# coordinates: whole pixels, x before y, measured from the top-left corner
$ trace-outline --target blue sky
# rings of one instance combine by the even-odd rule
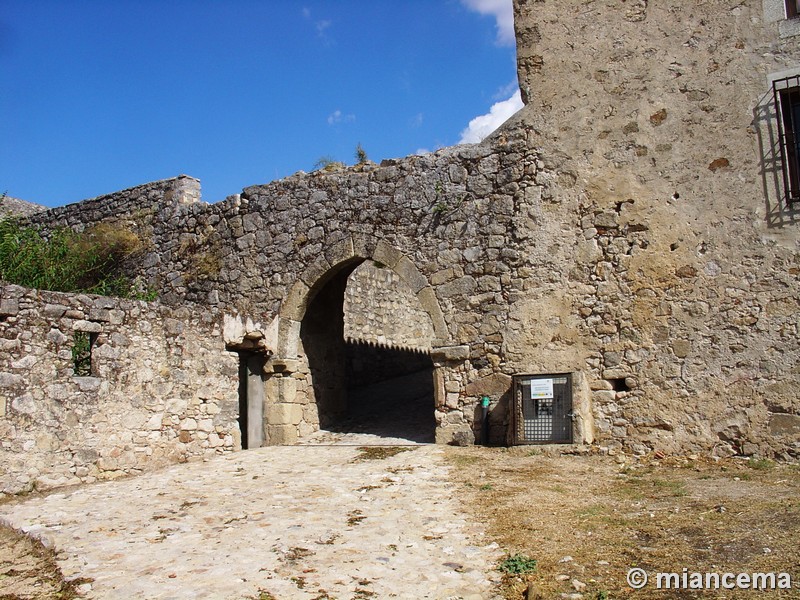
[[[204,201],[215,202],[250,185],[269,182],[300,170],[309,171],[325,155],[352,165],[359,142],[375,162],[482,138],[519,107],[510,0],[375,0],[314,2],[275,0],[0,0],[0,193],[53,207],[184,173],[201,179]]]

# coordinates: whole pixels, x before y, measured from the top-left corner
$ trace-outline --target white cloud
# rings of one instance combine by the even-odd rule
[[[518,89],[511,97],[505,100],[497,102],[491,106],[489,113],[474,118],[470,121],[468,126],[461,133],[461,138],[458,143],[460,144],[477,143],[481,141],[491,133],[523,107],[520,91]]]
[[[409,120],[409,126],[412,128],[416,128],[420,127],[423,123],[424,117],[423,113],[418,113]]]
[[[327,121],[329,125],[332,125],[340,123],[347,123],[355,121],[356,118],[354,114],[343,114],[341,110],[337,109],[327,117]]]
[[[323,40],[327,44],[331,42],[327,35],[327,30],[332,26],[332,21],[328,19],[319,19],[312,22],[318,37]],[[312,11],[307,7],[302,7],[302,14],[305,19],[311,21],[312,19]]]
[[[497,33],[497,41],[499,45],[515,46],[515,37],[513,15],[513,7],[512,0],[461,0],[466,7],[483,15],[490,15],[494,17],[496,21]]]
[[[320,20],[315,22],[315,26],[318,36],[325,39],[326,34],[326,30],[330,27],[332,22],[329,20]]]

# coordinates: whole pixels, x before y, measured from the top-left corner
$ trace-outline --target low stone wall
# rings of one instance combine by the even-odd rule
[[[239,449],[238,404],[238,356],[225,350],[221,329],[221,315],[190,306],[174,309],[154,303],[32,290],[12,285],[0,286],[0,463],[0,495],[117,477],[161,466]],[[81,361],[80,376],[75,374],[74,346],[82,340],[92,342],[90,359]]]

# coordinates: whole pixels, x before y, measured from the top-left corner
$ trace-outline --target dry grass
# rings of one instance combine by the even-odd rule
[[[676,458],[635,460],[596,456],[546,456],[531,448],[496,449],[478,448],[450,448],[448,454],[456,479],[467,496],[473,517],[487,524],[489,538],[499,543],[511,557],[517,555],[538,561],[536,571],[525,575],[505,574],[502,592],[506,599],[520,600],[531,583],[531,598],[556,598],[577,592],[572,580],[587,585],[582,591],[584,599],[625,598],[701,598],[696,591],[644,589],[636,592],[625,583],[628,569],[637,565],[649,572],[741,572],[789,572],[796,587],[800,582],[800,470],[796,466],[734,460],[716,462]],[[753,598],[752,590],[719,591],[713,594],[715,598]],[[768,593],[769,597],[800,598],[798,587],[788,591]]]
[[[380,446],[363,446],[356,449],[361,453],[353,458],[352,462],[355,462],[367,460],[382,460],[398,454],[416,449],[415,447]]]

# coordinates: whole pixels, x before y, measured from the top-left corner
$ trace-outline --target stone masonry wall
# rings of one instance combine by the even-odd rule
[[[729,0],[707,3],[594,0],[515,1],[520,86],[527,106],[484,143],[340,170],[300,173],[268,184],[252,186],[216,205],[197,202],[196,183],[186,178],[158,182],[94,200],[33,219],[79,227],[89,218],[134,219],[137,204],[145,208],[142,232],[153,248],[134,268],[171,307],[191,302],[216,308],[238,319],[240,340],[259,340],[271,356],[265,367],[268,443],[291,443],[317,426],[315,378],[339,369],[311,364],[326,357],[318,342],[339,329],[323,327],[343,311],[334,297],[327,303],[339,312],[313,316],[323,338],[298,341],[308,307],[338,275],[364,261],[380,261],[399,276],[431,319],[438,442],[474,429],[480,395],[491,396],[493,442],[504,442],[512,374],[573,373],[577,440],[634,451],[741,453],[785,457],[800,456],[800,346],[798,209],[785,203],[775,147],[776,118],[769,83],[780,73],[800,72],[800,50],[796,29],[771,8],[772,0]]]
[[[171,308],[151,303],[32,290],[12,285],[0,286],[0,448],[0,495],[117,477],[176,462],[191,460],[241,448],[238,424],[238,356],[225,351],[218,315],[194,306]],[[89,376],[75,376],[72,350],[77,332],[95,337]]]
[[[759,0],[704,3],[595,0],[591,2],[515,2],[520,84],[526,104],[515,125],[529,130],[550,172],[539,205],[542,218],[559,221],[566,236],[544,243],[572,245],[572,258],[551,263],[556,285],[536,292],[517,303],[506,338],[509,359],[524,364],[526,346],[538,346],[537,370],[559,370],[569,365],[585,374],[599,443],[643,452],[649,449],[797,456],[800,452],[800,382],[798,374],[798,213],[784,202],[775,142],[776,118],[770,79],[800,69],[800,46],[782,12]]]
[[[421,307],[419,301],[411,290],[393,270],[383,266],[377,266],[372,262],[364,262],[348,278],[344,305],[345,339],[399,348],[430,350],[434,332],[430,317]]]

